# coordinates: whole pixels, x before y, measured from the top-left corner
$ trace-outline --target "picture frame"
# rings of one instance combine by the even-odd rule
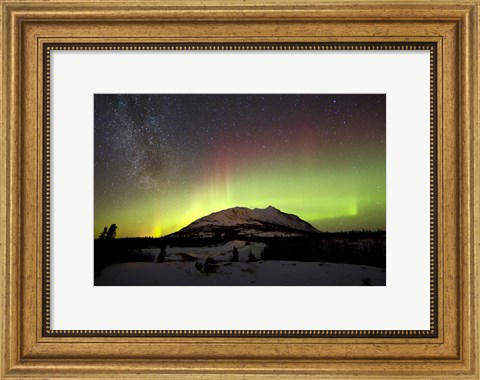
[[[3,378],[142,377],[243,378],[247,377],[382,378],[479,378],[477,293],[480,280],[477,267],[479,210],[478,65],[478,1],[443,2],[439,1],[385,2],[237,2],[191,1],[175,3],[164,1],[93,2],[86,0],[71,2],[43,1],[2,1],[2,73],[1,198],[2,308],[2,374]],[[430,258],[433,269],[431,307],[436,310],[428,333],[412,335],[408,330],[385,335],[385,331],[336,331],[317,334],[304,329],[284,334],[280,331],[166,331],[160,334],[153,331],[53,331],[49,329],[49,264],[49,140],[44,133],[49,119],[48,77],[49,63],[45,58],[52,47],[86,50],[98,46],[137,50],[141,46],[179,46],[186,49],[195,44],[223,49],[240,44],[263,47],[288,43],[309,46],[331,45],[332,49],[379,45],[420,46],[435,47],[431,67],[437,78],[430,105],[435,111],[436,134],[432,140],[436,153],[431,184],[436,190],[436,216],[434,221],[436,254]]]

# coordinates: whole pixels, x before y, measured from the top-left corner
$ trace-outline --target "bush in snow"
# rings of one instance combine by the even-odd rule
[[[362,281],[362,285],[367,286],[371,286],[372,284],[372,280],[370,278],[366,277],[365,277],[360,281]]]
[[[199,262],[195,262],[195,268],[199,271],[203,273],[212,273],[216,272],[217,266],[216,262],[213,258],[209,257],[206,259],[204,264],[200,264]]]

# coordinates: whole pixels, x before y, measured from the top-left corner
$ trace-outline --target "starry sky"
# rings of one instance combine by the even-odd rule
[[[285,212],[295,214],[322,231],[341,231],[367,229],[386,229],[386,96],[381,94],[95,94],[94,100],[94,237],[98,236],[105,226],[117,223],[117,237],[162,236],[179,230],[200,217],[231,207],[264,208],[271,205]]]

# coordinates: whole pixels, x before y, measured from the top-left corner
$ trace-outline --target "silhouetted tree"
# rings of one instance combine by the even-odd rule
[[[261,254],[261,259],[264,260],[271,260],[273,255],[273,251],[271,247],[268,245],[267,245],[262,249]]]
[[[238,251],[236,247],[234,246],[232,253],[232,257],[231,261],[234,262],[238,262]]]
[[[116,232],[117,228],[116,224],[112,224],[109,228],[105,237],[105,239],[114,239],[116,236]]]
[[[100,234],[98,238],[101,239],[105,239],[105,236],[106,238],[108,228],[106,227],[104,227],[104,229],[102,233]]]
[[[165,260],[166,252],[166,248],[164,244],[163,246],[162,244],[161,249],[157,257],[156,262],[159,263],[163,262]]]
[[[257,260],[255,256],[255,254],[254,256],[252,252],[250,249],[248,256],[248,262],[256,262]]]

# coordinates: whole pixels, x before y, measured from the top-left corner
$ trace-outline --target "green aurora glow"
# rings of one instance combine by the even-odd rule
[[[132,95],[96,95],[95,106],[95,156],[95,210],[94,233],[96,237],[107,225],[117,223],[119,237],[136,236],[163,236],[181,229],[198,218],[223,209],[238,206],[253,208],[264,208],[271,205],[285,212],[294,214],[307,221],[321,231],[339,231],[367,229],[385,229],[386,219],[385,95],[318,95],[318,100],[306,95],[283,96],[277,105],[274,94],[265,108],[272,114],[278,113],[299,99],[310,107],[313,101],[328,103],[345,114],[330,118],[324,107],[320,118],[314,109],[309,117],[302,113],[303,129],[290,128],[288,116],[283,124],[282,143],[274,141],[278,136],[269,136],[267,132],[258,134],[252,142],[235,137],[235,143],[230,139],[236,129],[219,131],[212,127],[215,121],[225,119],[228,128],[228,120],[233,108],[240,108],[252,101],[250,118],[255,118],[255,96],[235,102],[235,94],[219,104],[220,110],[211,115],[207,112],[205,116],[209,131],[197,140],[173,133],[183,127],[183,131],[193,135],[196,131],[186,126],[185,117],[168,132],[172,139],[181,141],[176,150],[171,143],[162,146],[156,141],[155,146],[168,157],[158,156],[157,150],[152,150],[154,158],[138,158],[138,149],[142,150],[146,140],[122,129],[122,125],[130,125],[129,112],[133,113],[144,104],[150,104],[146,95],[138,96],[134,102],[121,103]],[[180,110],[174,104],[168,112],[157,105],[161,98],[151,108],[147,108],[147,114],[166,115],[167,120],[174,125],[176,119],[174,112]],[[107,148],[101,154],[97,151],[108,145],[104,133],[110,127],[111,119],[115,121],[116,132],[108,135],[129,140]],[[154,135],[147,128],[161,130],[162,122],[147,115],[138,124],[147,129],[147,136]],[[229,141],[227,150],[219,143],[208,149],[204,142],[210,133],[218,141]],[[323,132],[326,127],[341,130],[333,139]],[[189,112],[185,99],[175,100],[181,102],[181,113]],[[111,116],[108,107],[116,109],[117,114],[123,112],[122,119]],[[199,107],[205,99],[187,99]],[[126,155],[135,165],[136,170],[126,161],[121,160]],[[198,113],[191,112],[198,128],[199,122]],[[256,117],[260,124],[257,128],[266,128],[261,117]],[[161,163],[161,169],[156,169],[152,162]],[[348,120],[348,129],[341,120]],[[268,128],[280,127],[276,123]],[[111,163],[118,163],[118,169]],[[129,150],[133,145],[136,150]]]

